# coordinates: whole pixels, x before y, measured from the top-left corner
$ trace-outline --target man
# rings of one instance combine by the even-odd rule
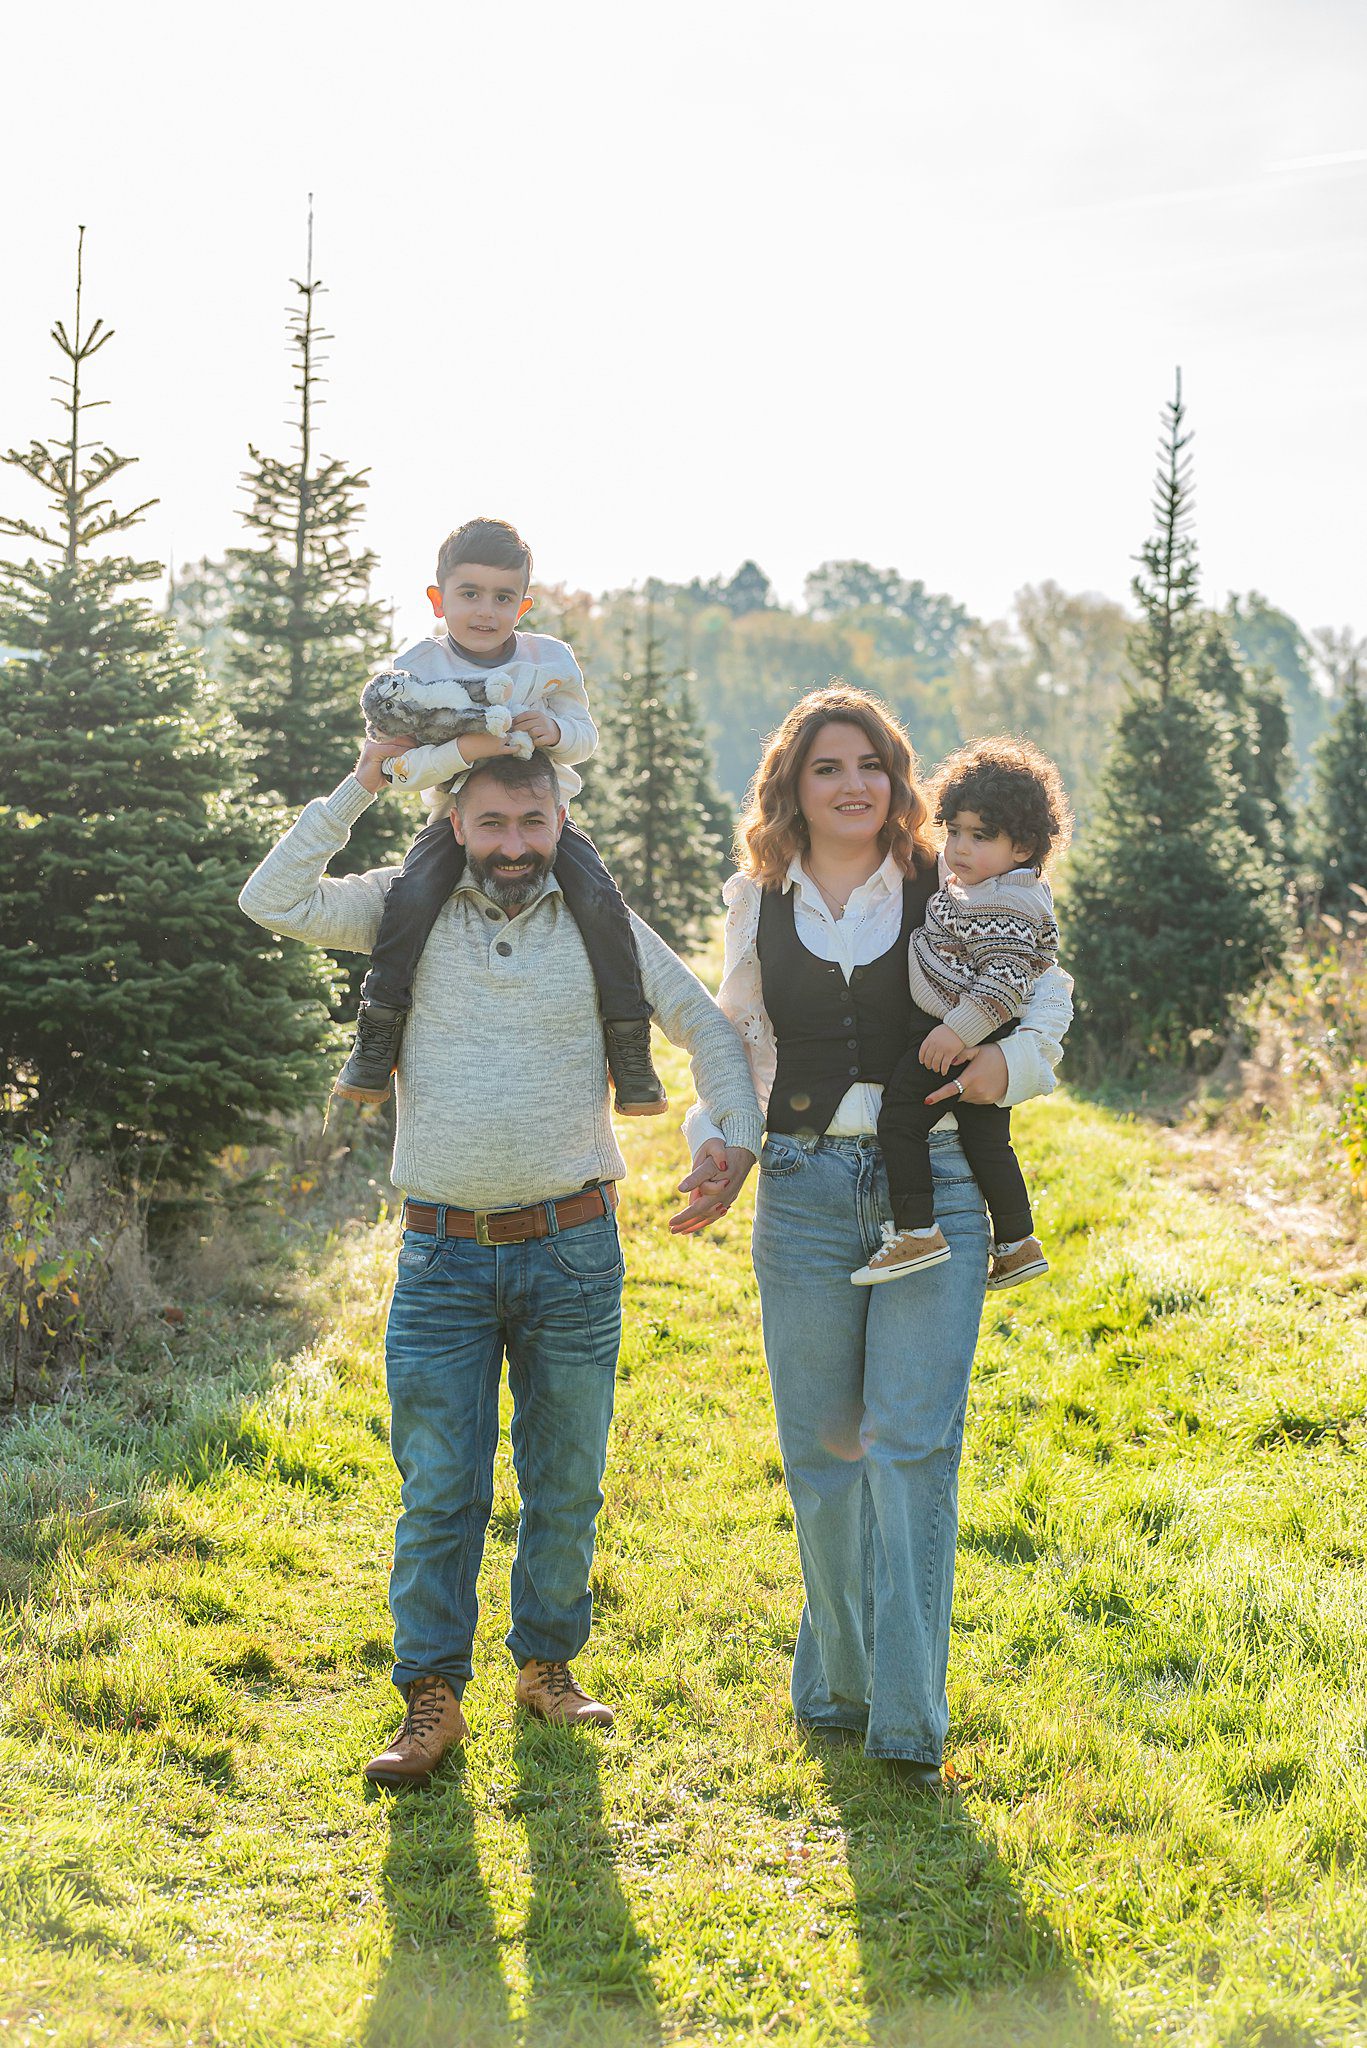
[[[625,1170],[610,1122],[604,1043],[588,956],[551,871],[564,818],[553,764],[539,749],[526,762],[509,753],[478,760],[458,792],[452,825],[467,854],[466,873],[441,912],[421,959],[399,1065],[393,1179],[407,1198],[385,1349],[394,1452],[404,1485],[389,1594],[395,1629],[394,1680],[408,1707],[396,1737],[365,1769],[375,1783],[424,1783],[446,1752],[469,1734],[460,1702],[471,1673],[477,1577],[491,1505],[502,1359],[506,1353],[514,1408],[511,1443],[523,1506],[512,1573],[509,1647],[518,1665],[517,1703],[545,1719],[611,1725],[612,1709],[585,1694],[569,1668],[591,1629],[589,1578],[612,1409],[624,1273],[615,1217],[615,1183]],[[326,799],[313,801],[242,889],[241,908],[269,930],[335,948],[369,952],[396,869],[330,879],[324,871],[382,785],[381,764],[405,742],[366,741],[354,772]],[[729,1207],[760,1147],[761,1121],[742,1044],[699,982],[650,927],[632,917],[646,993],[664,1033],[690,1051],[698,1095],[726,1139],[726,1159],[674,1224],[692,1232]]]

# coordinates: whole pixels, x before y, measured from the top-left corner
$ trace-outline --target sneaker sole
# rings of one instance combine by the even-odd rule
[[[929,1254],[912,1263],[907,1263],[881,1271],[872,1271],[867,1267],[851,1277],[852,1284],[859,1286],[870,1286],[882,1284],[914,1274],[950,1259],[951,1251],[947,1249]]]
[[[666,1113],[669,1105],[665,1098],[655,1102],[635,1104],[624,1104],[618,1100],[614,1104],[615,1113],[625,1117],[653,1116]]]
[[[1050,1269],[1047,1260],[1040,1260],[1022,1268],[1006,1276],[995,1278],[989,1278],[986,1284],[988,1291],[1002,1291],[1046,1274]]]

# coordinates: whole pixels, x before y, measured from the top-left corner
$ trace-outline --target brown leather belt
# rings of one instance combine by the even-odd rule
[[[547,1202],[510,1210],[479,1212],[406,1200],[403,1211],[403,1227],[441,1238],[473,1239],[482,1245],[494,1246],[543,1238],[554,1234],[548,1212],[554,1212],[554,1231],[558,1233],[609,1214],[618,1206],[615,1182],[607,1183]]]

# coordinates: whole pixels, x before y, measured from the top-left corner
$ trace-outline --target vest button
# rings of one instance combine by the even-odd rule
[[[847,1045],[850,1050],[858,1051],[858,1043],[856,1039],[852,1038],[847,1041]]]
[[[857,1079],[859,1075],[859,1069],[857,1065],[849,1068],[848,1072],[852,1079]]]
[[[506,957],[510,956],[512,952],[512,947],[507,941],[500,941],[496,943],[495,950],[499,955]]]
[[[844,1028],[849,1029],[853,1028],[855,1024],[855,1020],[853,1016],[847,1016],[842,1021]]]

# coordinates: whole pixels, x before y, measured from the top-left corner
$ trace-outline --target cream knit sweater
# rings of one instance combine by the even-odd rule
[[[913,933],[909,950],[909,976],[913,1000],[924,1010],[944,1021],[968,1045],[979,1045],[995,1031],[1019,1017],[1039,977],[1057,962],[1059,938],[1049,885],[1034,869],[1017,868],[980,883],[964,886],[941,865],[941,886],[928,903],[924,924]]]
[[[545,891],[512,920],[467,882],[444,905],[421,959],[397,1073],[397,1131],[392,1173],[396,1187],[418,1198],[475,1210],[514,1207],[575,1191],[588,1182],[622,1178],[626,1168],[612,1130],[604,1049],[594,981],[579,931],[552,878]],[[313,801],[249,879],[239,899],[245,913],[274,933],[367,954],[378,932],[384,899],[397,868],[331,879],[324,871],[374,797],[351,775],[327,799]],[[763,1129],[745,1054],[738,1036],[696,977],[649,927],[632,915],[646,995],[667,1038],[689,1049],[697,1094],[729,1143],[759,1152]]]

